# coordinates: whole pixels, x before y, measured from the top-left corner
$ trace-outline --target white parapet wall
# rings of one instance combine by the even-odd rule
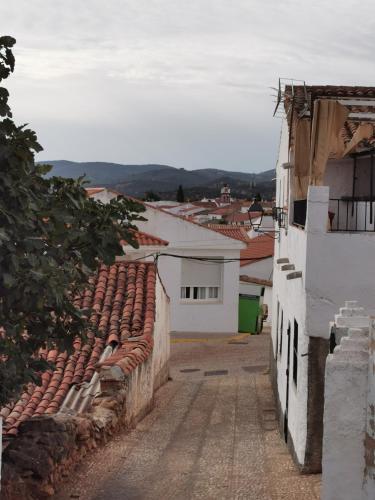
[[[372,448],[372,471],[365,457],[371,455],[366,449],[366,435],[367,427],[372,425],[368,423],[368,409],[374,406],[374,401],[368,400],[373,397],[374,372],[369,373],[369,353],[370,345],[369,334],[370,318],[365,316],[364,311],[354,301],[346,303],[345,307],[340,309],[340,314],[335,316],[335,321],[331,328],[339,345],[335,347],[334,352],[328,356],[326,364],[324,418],[323,453],[322,467],[323,471],[322,482],[322,500],[374,500],[374,486],[373,450]]]

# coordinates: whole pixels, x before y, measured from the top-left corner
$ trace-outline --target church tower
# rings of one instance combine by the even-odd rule
[[[230,204],[231,200],[230,193],[230,189],[228,185],[229,184],[224,184],[224,185],[221,189],[220,203],[223,204]]]

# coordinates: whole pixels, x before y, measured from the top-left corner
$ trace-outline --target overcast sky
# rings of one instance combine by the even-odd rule
[[[280,121],[272,117],[274,104],[271,87],[277,85],[279,76],[304,80],[309,84],[375,84],[374,48],[375,44],[375,2],[371,0],[328,0],[155,0],[10,0],[1,5],[1,31],[16,38],[16,71],[7,82],[17,123],[28,122],[36,132],[45,150],[38,158],[43,160],[64,159],[80,161],[109,161],[123,163],[161,163],[189,169],[204,168],[220,168],[252,172],[274,168],[278,146]]]

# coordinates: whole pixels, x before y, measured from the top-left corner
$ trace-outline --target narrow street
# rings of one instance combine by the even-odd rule
[[[265,333],[259,336],[235,335],[174,335],[172,339],[171,380],[157,392],[154,410],[130,433],[117,436],[104,448],[89,456],[88,460],[75,471],[54,498],[58,500],[77,498],[84,500],[147,500],[186,499],[319,500],[319,476],[303,476],[298,473],[276,428],[275,408],[268,376],[269,335]]]

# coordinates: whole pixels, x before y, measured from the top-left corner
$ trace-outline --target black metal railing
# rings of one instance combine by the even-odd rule
[[[329,210],[328,214],[329,218],[329,230],[334,231],[363,232],[375,232],[375,201],[370,201],[365,199],[353,198],[332,198],[329,202]]]
[[[281,207],[273,207],[272,210],[272,217],[274,221],[275,221],[279,228],[285,228],[286,224],[286,220],[287,214],[283,208]]]
[[[293,224],[303,227],[305,227],[306,220],[307,204],[307,200],[305,199],[303,200],[298,200],[294,201],[293,220]]]

